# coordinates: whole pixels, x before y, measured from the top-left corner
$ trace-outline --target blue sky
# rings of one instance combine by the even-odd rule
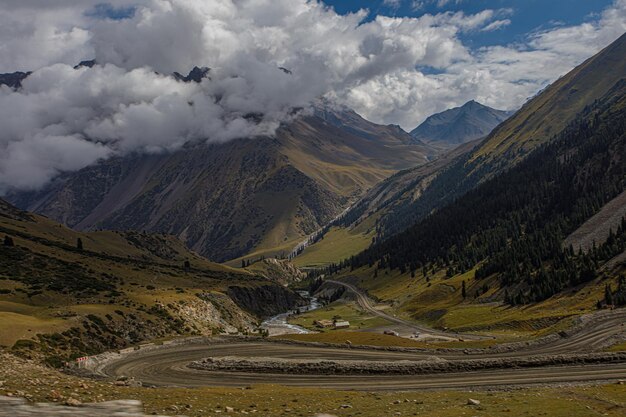
[[[333,6],[338,13],[344,14],[366,8],[370,11],[369,20],[378,15],[409,17],[418,17],[426,13],[431,14],[462,11],[467,14],[477,13],[486,9],[511,9],[511,15],[504,17],[512,22],[508,25],[492,32],[476,32],[462,35],[461,37],[466,45],[476,48],[491,45],[503,45],[521,41],[529,34],[539,30],[549,29],[560,25],[565,26],[577,25],[595,19],[600,12],[613,3],[612,0],[447,0],[398,0],[397,2],[380,0],[323,0],[327,4]],[[415,8],[415,4],[421,4],[421,7]],[[439,2],[447,4],[439,6]],[[392,6],[395,2],[400,6]]]

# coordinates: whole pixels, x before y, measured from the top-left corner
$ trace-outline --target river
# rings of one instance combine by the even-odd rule
[[[314,310],[321,306],[316,297],[311,296],[308,291],[298,291],[301,296],[309,301],[308,306],[300,307],[296,310],[291,310],[287,312],[276,315],[263,321],[260,328],[268,331],[270,336],[273,336],[285,334],[302,334],[313,333],[309,330],[300,326],[288,323],[288,318],[297,312],[302,313]]]

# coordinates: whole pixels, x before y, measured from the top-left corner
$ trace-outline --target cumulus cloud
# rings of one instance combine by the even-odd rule
[[[61,172],[79,169],[103,158],[134,152],[164,152],[197,141],[219,142],[237,138],[272,134],[279,125],[293,117],[293,108],[305,108],[321,96],[351,106],[371,120],[411,128],[431,113],[474,98],[500,108],[516,108],[530,95],[624,31],[626,0],[619,0],[594,23],[532,34],[525,44],[471,51],[458,39],[462,33],[496,29],[507,24],[506,11],[488,10],[469,15],[459,12],[408,18],[379,17],[366,22],[367,10],[341,16],[319,1],[293,0],[116,0],[105,2],[92,0],[0,0],[3,12],[0,16],[0,71],[33,70],[19,91],[0,86],[0,190],[38,188]],[[186,83],[171,76],[173,72],[186,73],[195,65],[211,67],[210,77],[199,83]],[[98,64],[92,68],[72,68],[79,61],[95,57]]]
[[[595,20],[575,26],[560,26],[530,34],[526,41],[506,46],[485,47],[471,52],[470,58],[453,62],[443,70],[427,71],[402,70],[389,72],[379,77],[375,77],[343,94],[343,101],[369,119],[381,123],[397,123],[409,131],[431,114],[461,105],[472,99],[496,108],[508,110],[517,109],[528,99],[547,85],[570,70],[626,32],[626,0],[617,0]],[[505,10],[493,16],[500,17],[511,11]],[[488,28],[490,23],[481,28]]]

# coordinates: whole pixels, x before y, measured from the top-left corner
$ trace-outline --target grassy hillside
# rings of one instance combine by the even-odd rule
[[[187,250],[181,242],[171,236],[136,233],[96,232],[78,233],[44,217],[20,211],[0,200],[0,271],[0,344],[17,350],[40,351],[50,357],[63,358],[125,346],[145,340],[183,334],[209,334],[213,332],[236,332],[254,327],[259,318],[254,316],[254,306],[238,306],[230,296],[249,287],[254,289],[263,287],[263,295],[274,290],[277,295],[286,289],[248,271],[236,270],[211,262]],[[265,302],[260,292],[258,303]],[[276,310],[287,307],[276,304]],[[82,249],[77,246],[80,238]]]
[[[322,239],[309,247],[300,255],[293,259],[293,263],[299,267],[312,268],[317,268],[326,266],[329,264],[338,262],[349,257],[354,254],[366,249],[370,245],[375,234],[375,229],[371,227],[367,227],[368,223],[362,223],[356,227],[350,228],[333,227],[325,234]]]
[[[584,108],[603,96],[621,79],[626,76],[626,34],[595,56],[589,59],[548,87],[525,105],[513,116],[497,128],[473,154],[470,161],[493,162],[497,159],[517,160],[564,129]]]
[[[464,144],[428,163],[411,169],[401,171],[382,181],[376,185],[357,202],[346,215],[333,223],[333,228],[318,241],[309,247],[300,255],[294,259],[294,263],[301,266],[321,266],[344,259],[365,249],[376,235],[387,225],[390,218],[398,219],[405,228],[412,224],[413,219],[419,218],[419,213],[427,211],[421,206],[416,210],[413,204],[419,204],[432,183],[443,170],[460,160],[467,157],[468,151],[478,145],[475,141]]]
[[[476,279],[473,271],[448,277],[445,270],[429,270],[425,276],[420,270],[413,278],[409,272],[403,274],[398,271],[379,271],[365,267],[355,271],[342,273],[341,277],[366,290],[370,296],[391,305],[391,311],[401,317],[425,323],[440,329],[446,328],[461,332],[484,332],[506,340],[535,337],[568,325],[570,319],[578,315],[595,311],[597,301],[603,298],[605,285],[610,283],[614,288],[617,283],[617,277],[626,270],[622,267],[601,276],[590,282],[560,293],[542,302],[520,306],[511,306],[503,303],[498,295],[502,290],[499,281],[493,278]],[[462,297],[462,284],[465,280],[467,297]]]
[[[626,266],[623,262],[626,245],[626,220],[613,221],[614,229],[599,236],[592,248],[582,252],[563,244],[565,238],[598,213],[602,216],[605,205],[621,207],[619,198],[626,186],[626,81],[620,80],[605,95],[586,108],[553,140],[530,153],[525,159],[497,177],[487,180],[453,202],[433,213],[404,232],[377,244],[344,262],[328,267],[326,272],[337,274],[368,290],[373,297],[391,303],[398,314],[436,326],[462,331],[494,331],[535,336],[565,325],[572,316],[608,306],[626,306],[626,282],[623,277]]]

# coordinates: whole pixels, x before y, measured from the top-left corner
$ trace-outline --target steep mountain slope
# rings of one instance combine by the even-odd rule
[[[561,132],[583,110],[605,95],[621,80],[626,77],[626,34],[609,46],[551,85],[527,103],[511,117],[501,124],[477,146],[446,165],[421,193],[408,204],[402,204],[389,216],[384,219],[382,227],[386,235],[398,233],[436,209],[441,207],[472,189],[478,184],[514,166],[540,145],[548,142]]]
[[[626,250],[626,219],[603,241],[597,241],[598,246],[586,252],[576,252],[574,248],[562,246],[563,239],[626,189],[626,80],[621,80],[603,97],[587,108],[551,142],[538,148],[512,169],[483,183],[454,202],[437,211],[406,231],[370,248],[350,261],[351,268],[377,264],[379,268],[415,272],[419,269],[447,269],[448,277],[474,270],[474,279],[496,278],[500,291],[491,297],[513,304],[542,301],[565,289],[587,283],[598,276],[600,266]]]
[[[338,222],[337,226],[352,230],[364,223],[368,225],[368,234],[375,235],[379,241],[403,231],[436,210],[458,198],[486,180],[513,167],[525,158],[532,150],[554,138],[573,120],[575,116],[603,96],[622,79],[626,77],[626,34],[612,44],[551,85],[527,103],[513,116],[501,124],[479,144],[471,142],[439,159],[423,166],[396,174],[375,187]]]
[[[9,199],[19,207],[42,214],[81,230],[107,229],[161,232],[176,235],[195,251],[219,262],[252,253],[269,255],[287,253],[304,236],[314,231],[341,212],[350,201],[359,197],[372,186],[400,169],[424,163],[436,153],[433,149],[423,144],[413,144],[410,136],[397,127],[375,125],[346,109],[326,106],[281,127],[275,137],[236,140],[218,145],[194,144],[174,153],[150,155],[134,155],[110,160],[61,177],[42,191],[10,195]]]
[[[460,107],[450,109],[443,112],[432,115],[410,133],[415,139],[428,143],[434,143],[449,146],[454,146],[487,136],[493,129],[513,114],[512,112],[497,110],[481,104],[472,100]]]
[[[495,130],[472,156],[471,161],[483,161],[478,164],[495,163],[498,158],[506,165],[512,160],[518,160],[537,146],[545,142],[562,131],[584,108],[605,95],[618,81],[626,76],[626,33],[612,44],[552,84],[525,105],[513,116]]]
[[[299,303],[299,297],[281,285],[248,271],[237,270],[210,262],[187,250],[182,242],[171,236],[129,232],[76,232],[44,217],[21,211],[0,199],[0,345],[12,346],[19,340],[14,349],[35,349],[49,356],[60,355],[63,359],[108,349],[124,347],[147,339],[180,334],[202,334],[225,331],[231,332],[254,328],[261,315],[283,312]],[[256,294],[255,305],[248,302],[238,305],[239,298],[252,292]]]
[[[396,227],[400,230],[412,224],[418,215],[413,203],[419,202],[424,192],[443,170],[467,155],[468,151],[478,145],[477,140],[459,146],[434,160],[418,167],[401,171],[382,181],[370,190],[341,217],[328,224],[310,246],[291,261],[300,267],[317,267],[339,262],[367,248],[378,235],[389,231],[390,220],[396,220],[401,223]]]

